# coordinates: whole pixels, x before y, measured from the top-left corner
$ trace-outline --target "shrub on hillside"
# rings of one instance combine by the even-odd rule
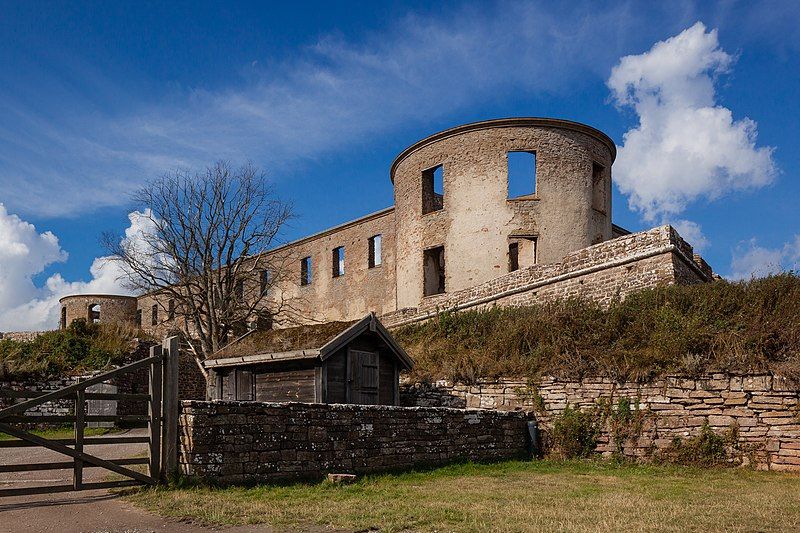
[[[599,434],[601,421],[596,411],[582,411],[567,405],[563,412],[554,417],[548,441],[551,455],[564,459],[584,458],[590,456],[594,451],[597,445],[597,438]]]
[[[136,331],[125,326],[88,323],[82,319],[73,321],[67,329],[45,332],[30,341],[19,341],[8,339],[0,339],[0,379],[17,379],[29,377],[47,377],[100,369],[122,362],[131,350]]]
[[[576,378],[586,375],[605,375],[621,379],[646,379],[668,372],[696,374],[707,370],[752,371],[775,371],[791,377],[800,377],[800,278],[793,272],[745,282],[720,281],[709,284],[661,287],[638,292],[603,309],[595,303],[581,300],[557,301],[524,308],[493,308],[485,311],[445,312],[433,320],[399,329],[395,335],[417,362],[411,378],[421,380],[450,379],[467,383],[476,379],[514,375],[535,378],[545,374]]]

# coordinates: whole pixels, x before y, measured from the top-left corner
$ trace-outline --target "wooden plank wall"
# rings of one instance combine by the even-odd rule
[[[315,368],[289,370],[256,374],[255,382],[256,401],[269,402],[286,401],[315,402]]]

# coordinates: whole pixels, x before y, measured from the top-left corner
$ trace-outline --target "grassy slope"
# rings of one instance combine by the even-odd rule
[[[0,340],[0,379],[19,379],[58,376],[102,369],[109,365],[119,363],[129,354],[132,347],[132,339],[141,335],[131,328],[121,325],[108,325],[88,323],[84,320],[76,320],[67,329],[45,332],[31,341]]]
[[[800,529],[800,476],[747,470],[700,469],[575,462],[517,461],[487,465],[456,465],[428,472],[368,477],[351,486],[336,486],[329,483],[218,489],[204,488],[144,489],[129,496],[134,503],[167,516],[189,518],[207,524],[266,523],[281,527],[323,526],[360,530],[379,526],[381,531],[609,531],[613,530],[642,531],[732,530],[786,531]]]
[[[481,377],[520,375],[534,377],[549,374],[577,377],[596,374],[635,379],[644,379],[667,372],[697,373],[706,370],[757,371],[771,370],[796,378],[800,367],[800,277],[792,273],[741,283],[718,282],[704,285],[664,287],[636,293],[604,310],[591,302],[577,301],[558,302],[523,308],[495,308],[491,310],[441,314],[438,319],[399,329],[395,336],[417,361],[412,377],[418,379],[446,378],[469,382]]]

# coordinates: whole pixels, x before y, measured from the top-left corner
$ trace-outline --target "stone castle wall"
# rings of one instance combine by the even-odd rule
[[[217,401],[213,402],[182,402],[180,461],[184,474],[221,484],[315,478],[319,478],[328,473],[349,473],[362,474],[405,468],[439,465],[462,460],[482,461],[518,458],[528,454],[528,417],[525,413],[437,408],[413,408],[333,404],[268,403]]]
[[[60,299],[61,309],[61,327],[66,326],[76,319],[90,320],[89,308],[96,304],[100,305],[99,323],[123,323],[133,326],[137,305],[137,298],[132,296],[110,295],[72,295]]]
[[[555,416],[562,412],[568,404],[585,410],[600,409],[604,405],[613,408],[621,398],[629,399],[642,428],[633,436],[623,441],[619,450],[611,426],[604,424],[596,451],[607,456],[620,452],[628,457],[646,459],[669,450],[675,438],[685,439],[698,435],[705,422],[717,435],[730,434],[731,428],[736,428],[736,445],[728,450],[732,462],[752,462],[760,469],[800,471],[800,387],[781,377],[767,374],[741,375],[711,373],[699,377],[669,376],[646,383],[628,382],[620,383],[608,378],[587,378],[581,381],[556,379],[551,377],[533,381],[518,379],[480,382],[472,385],[454,384],[445,381],[430,385],[405,385],[401,392],[401,404],[406,405],[511,410],[534,410],[541,427],[546,430]]]
[[[611,238],[611,168],[615,155],[615,146],[604,134],[591,128],[566,121],[530,118],[519,118],[464,125],[434,135],[417,143],[398,156],[391,170],[395,192],[397,228],[397,288],[398,308],[418,306],[423,296],[423,250],[443,245],[446,265],[446,291],[458,291],[484,283],[508,272],[508,245],[517,235],[536,240],[536,258],[540,264],[558,262],[568,253]],[[529,178],[534,194],[509,199],[507,153],[515,151],[535,153],[536,171]],[[437,165],[443,168],[443,208],[426,213],[422,202],[426,192],[422,174]],[[593,184],[593,163],[604,168],[600,182]],[[601,189],[601,205],[593,206],[595,186]]]
[[[605,304],[635,291],[660,285],[697,283],[711,281],[713,274],[702,259],[695,259],[692,249],[671,226],[665,225],[646,231],[627,235],[567,254],[562,262],[524,268],[468,289],[426,298],[418,308],[407,308],[381,316],[382,323],[390,328],[429,318],[444,310],[479,308],[493,305],[512,306],[523,306],[546,300],[574,297],[586,298]]]

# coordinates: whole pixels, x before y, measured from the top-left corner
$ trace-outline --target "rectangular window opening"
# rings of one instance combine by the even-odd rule
[[[337,247],[332,250],[332,276],[336,278],[344,275],[345,270],[344,257],[345,252],[343,247]]]
[[[175,316],[175,301],[174,299],[170,299],[168,303],[168,316],[169,320],[174,320]]]
[[[606,192],[606,183],[604,179],[604,167],[596,162],[593,162],[592,167],[592,207],[596,210],[606,214],[607,193]]]
[[[508,167],[508,198],[518,198],[536,195],[536,153],[532,151],[511,151],[507,153]]]
[[[422,171],[422,212],[425,214],[443,209],[444,204],[443,164],[438,166]]]
[[[301,259],[301,278],[300,280],[301,286],[306,286],[311,284],[312,280],[312,261],[310,256]]]
[[[135,322],[137,327],[141,327],[142,325],[142,309],[137,309],[136,314]]]
[[[519,270],[519,242],[510,242],[508,249],[508,271],[513,272]]]
[[[444,246],[424,250],[423,260],[424,280],[424,296],[440,294],[445,292],[445,267]]]
[[[158,323],[158,308],[157,304],[153,304],[151,310],[151,325],[155,327]]]
[[[382,236],[379,234],[369,238],[368,265],[369,268],[373,268],[382,264],[381,250]]]
[[[269,288],[271,280],[269,270],[266,269],[261,271],[260,276],[260,293],[262,296],[266,294]]]
[[[236,281],[234,287],[234,294],[236,299],[240,301],[244,298],[244,279],[240,279]]]

